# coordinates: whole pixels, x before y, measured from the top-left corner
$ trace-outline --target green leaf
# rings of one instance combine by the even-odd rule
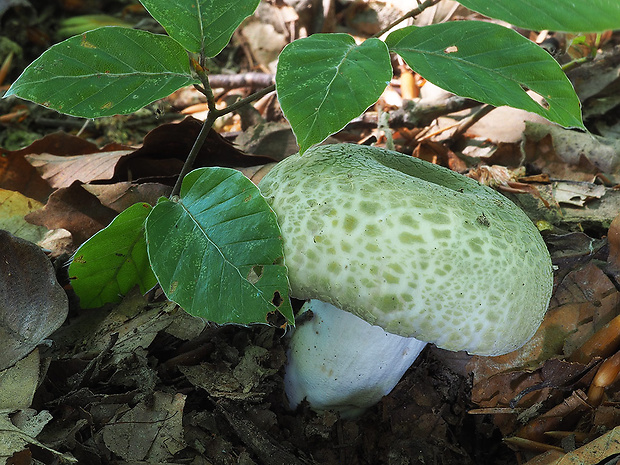
[[[167,297],[181,306],[189,313],[218,323],[266,323],[268,314],[277,310],[293,323],[293,315],[288,295],[287,270],[283,263],[283,245],[275,215],[254,184],[236,170],[225,168],[200,168],[189,173],[183,181],[179,202],[162,199],[155,207],[145,223],[149,257],[154,271]]]
[[[70,115],[90,118],[131,113],[154,101],[165,97],[180,88],[200,81],[192,77],[187,53],[178,43],[169,37],[148,32],[120,27],[103,27],[68,39],[51,47],[25,69],[21,76],[10,87],[5,96],[15,95],[23,99],[32,101]]]
[[[499,25],[476,21],[459,21],[420,27],[408,27],[392,32],[386,40],[390,50],[399,54],[409,66],[429,81],[450,92],[496,106],[507,105],[536,113],[563,126],[584,128],[581,118],[580,103],[570,82],[558,64],[547,52],[514,31]],[[523,90],[530,89],[546,100],[545,106],[538,103]]]
[[[73,16],[62,20],[59,24],[59,28],[55,34],[63,39],[101,27],[108,26],[117,26],[129,28],[133,28],[132,24],[114,16],[102,14],[94,14],[88,15]]]
[[[360,115],[379,98],[392,76],[389,52],[381,40],[370,38],[358,46],[351,35],[340,34],[317,34],[293,42],[286,46],[280,55],[276,75],[276,86],[281,107],[295,134],[302,153],[311,146],[322,141],[330,135],[338,131],[354,118]]]
[[[140,0],[149,13],[161,24],[171,37],[178,41],[187,50],[196,53],[202,52],[208,57],[213,57],[220,53],[230,40],[234,32],[243,20],[254,12],[261,0],[177,0],[173,3],[160,0]]]
[[[518,27],[536,30],[546,30],[576,32],[598,32],[620,28],[620,2],[616,0],[589,0],[585,1],[563,0],[546,1],[542,0],[522,0],[518,1],[504,0],[497,1],[481,0],[458,0],[461,4],[468,8],[490,17],[503,20]]]
[[[144,234],[144,223],[151,209],[151,205],[144,203],[137,203],[122,212],[105,228],[94,235],[77,250],[68,271],[73,288],[80,299],[80,303],[83,308],[96,308],[108,303],[119,303],[124,295],[138,284],[143,294],[158,283],[152,271],[148,260],[146,242]]]

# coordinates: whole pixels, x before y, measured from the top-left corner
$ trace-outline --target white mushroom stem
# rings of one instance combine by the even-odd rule
[[[385,332],[381,327],[371,325],[355,315],[318,300],[311,300],[302,307],[303,312],[312,311],[308,320],[302,316],[290,340],[284,381],[286,394],[291,408],[295,408],[306,398],[313,410],[335,410],[344,418],[354,418],[376,403],[393,389],[427,344],[412,337],[404,337]]]

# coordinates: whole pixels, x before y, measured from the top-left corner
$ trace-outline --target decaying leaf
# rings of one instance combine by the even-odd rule
[[[128,461],[139,461],[144,460],[148,463],[161,463],[170,461],[174,454],[185,448],[182,419],[186,396],[179,394],[170,394],[162,392],[154,392],[151,402],[142,402],[130,409],[125,406],[119,408],[118,414],[114,420],[103,428],[102,438],[109,450]],[[140,427],[136,427],[139,423]]]
[[[0,189],[0,228],[8,231],[17,236],[32,242],[37,242],[42,239],[47,231],[47,228],[30,224],[24,220],[24,216],[43,207],[41,203],[33,199],[31,199],[18,192],[8,190]]]
[[[524,134],[525,138],[538,142],[549,134],[552,138],[555,151],[566,164],[577,165],[585,159],[599,170],[605,173],[616,173],[620,167],[620,140],[608,139],[588,133],[583,133],[562,128],[551,124],[528,122]]]
[[[543,454],[527,462],[525,465],[582,465],[603,463],[604,460],[620,453],[620,427],[617,427],[612,430],[583,446],[571,452],[565,454],[555,451]],[[615,462],[605,462],[610,464]]]
[[[57,189],[50,197],[45,207],[27,215],[26,220],[33,224],[45,226],[49,229],[56,229],[61,228],[70,231],[73,237],[74,245],[79,245],[109,224],[116,215],[115,211],[102,205],[96,197],[85,190],[79,182],[74,182],[70,187]]]
[[[22,153],[6,151],[0,148],[0,188],[19,192],[27,197],[32,198],[40,202],[45,202],[47,198],[53,190],[49,184],[39,175],[34,167],[27,162]]]
[[[39,384],[40,358],[38,349],[34,349],[31,353],[10,367],[0,371],[0,411],[15,411],[19,409],[26,409],[31,406],[35,391]]]
[[[561,204],[568,204],[583,207],[587,201],[596,198],[601,198],[606,192],[605,186],[595,184],[591,183],[577,182],[560,181],[553,184],[555,201]]]
[[[620,275],[620,214],[615,217],[610,226],[608,232],[609,252],[608,261],[609,271],[615,276],[617,281]]]
[[[29,353],[64,322],[68,312],[68,300],[64,291],[57,282],[54,269],[46,256],[36,245],[16,237],[5,231],[0,230],[0,370],[10,367]]]
[[[101,204],[114,210],[119,213],[136,203],[144,202],[155,205],[160,197],[168,197],[172,188],[166,185],[157,183],[148,183],[136,184],[128,182],[120,182],[112,184],[91,184],[83,185],[84,189],[97,197]]]
[[[85,183],[97,180],[109,180],[113,178],[118,161],[123,158],[134,152],[133,148],[130,150],[126,150],[103,151],[81,155],[67,156],[60,156],[47,153],[26,155],[26,159],[35,167],[37,168],[43,178],[49,182],[51,186],[55,188],[68,187],[75,181],[80,181]]]
[[[44,445],[26,432],[14,425],[9,418],[7,412],[0,415],[0,462],[5,463],[8,458],[21,451],[28,445],[32,444],[42,448],[47,451],[52,453],[60,458],[67,463],[77,463],[76,459],[70,455],[61,453]]]

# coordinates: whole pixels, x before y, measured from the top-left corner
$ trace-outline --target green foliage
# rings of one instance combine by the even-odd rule
[[[279,228],[275,216],[254,186],[240,174],[220,167],[192,171],[183,182],[180,201],[161,200],[151,211],[143,203],[129,208],[81,247],[69,269],[84,306],[96,306],[115,301],[137,283],[144,292],[158,280],[167,295],[191,313],[221,323],[266,322],[268,314],[277,311],[293,322]],[[564,74],[552,57],[521,36],[500,26],[478,22],[454,22],[395,31],[384,42],[373,37],[359,44],[348,34],[319,34],[290,43],[281,53],[276,79],[280,104],[296,135],[302,152],[339,130],[378,99],[392,75],[390,52],[398,53],[416,71],[430,81],[457,94],[497,106],[508,105],[532,111],[565,126],[583,128],[578,99]],[[202,83],[206,96],[211,94],[200,63],[222,51],[241,22],[257,8],[260,0],[175,0],[141,0],[146,9],[163,25],[169,37],[121,27],[106,27],[83,33],[51,47],[25,70],[5,94],[20,97],[71,115],[91,118],[132,112],[187,85]],[[597,31],[620,27],[620,3],[616,0],[593,0],[589,2],[524,0],[514,1],[461,0],[464,5],[493,17],[536,30]],[[530,98],[524,90],[529,88],[544,98],[543,107]],[[146,261],[145,223],[150,263]]]
[[[519,27],[534,30],[547,30],[573,32],[599,32],[620,28],[620,2],[616,0],[583,0],[579,1],[567,0],[555,0],[551,1],[539,0],[522,0],[518,1],[506,0],[500,1],[478,0],[458,0],[462,5],[490,17],[502,20]]]
[[[199,82],[192,76],[186,51],[175,41],[169,37],[138,30],[121,27],[103,27],[68,39],[51,47],[25,69],[4,96],[15,95],[70,115],[91,118],[131,113],[154,101],[165,97],[182,87]]]
[[[119,26],[128,28],[132,28],[131,24],[113,16],[102,14],[94,14],[92,15],[87,15],[75,16],[65,19],[60,22],[60,27],[56,33],[58,37],[65,39],[74,35],[81,34],[100,27],[109,26]]]
[[[392,76],[392,72],[389,54],[385,43],[377,39],[368,39],[358,46],[353,37],[347,34],[316,34],[307,38],[295,41],[285,47],[279,58],[276,82],[280,104],[296,135],[301,152],[320,142],[330,135],[342,129],[349,121],[362,113],[379,98]]]
[[[194,53],[201,53],[208,57],[213,57],[220,53],[230,40],[234,31],[246,17],[252,14],[258,6],[261,0],[237,0],[233,1],[211,0],[185,0],[173,2],[168,2],[160,0],[140,0],[147,10],[164,28],[170,36],[176,40],[187,50]]]
[[[508,105],[535,113],[564,126],[583,128],[579,101],[570,82],[556,61],[552,59],[546,51],[514,31],[492,23],[472,21],[459,21],[420,27],[413,26],[397,30],[390,34],[386,40],[390,50],[399,54],[409,66],[429,81],[450,92],[496,106]],[[545,108],[533,100],[524,89],[535,91],[546,100]]]
[[[278,310],[293,324],[293,314],[288,295],[288,282],[279,227],[272,211],[256,186],[238,171],[227,168],[200,168],[189,173],[183,181],[180,198],[176,203],[163,198],[154,208],[146,223],[146,234],[150,261],[157,278],[168,298],[178,303],[189,313],[219,323],[241,323],[266,322],[266,315]]]
[[[139,203],[133,205],[122,212],[105,228],[93,236],[77,250],[68,271],[74,289],[80,300],[80,305],[84,308],[96,308],[108,303],[121,302],[122,296],[138,284],[143,294],[156,285],[157,281],[151,269],[147,254],[147,249],[144,234],[144,223],[152,208],[149,204]]]

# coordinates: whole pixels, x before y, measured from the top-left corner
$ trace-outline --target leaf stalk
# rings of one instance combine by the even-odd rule
[[[170,195],[170,199],[177,197],[180,193],[182,181],[192,168],[199,153],[214,123],[218,118],[234,111],[250,103],[275,90],[275,84],[266,87],[246,97],[223,109],[217,109],[213,92],[209,82],[208,75],[201,66],[201,69],[195,69],[202,84],[202,90],[207,99],[208,112],[200,131],[180,172],[172,191]]]

